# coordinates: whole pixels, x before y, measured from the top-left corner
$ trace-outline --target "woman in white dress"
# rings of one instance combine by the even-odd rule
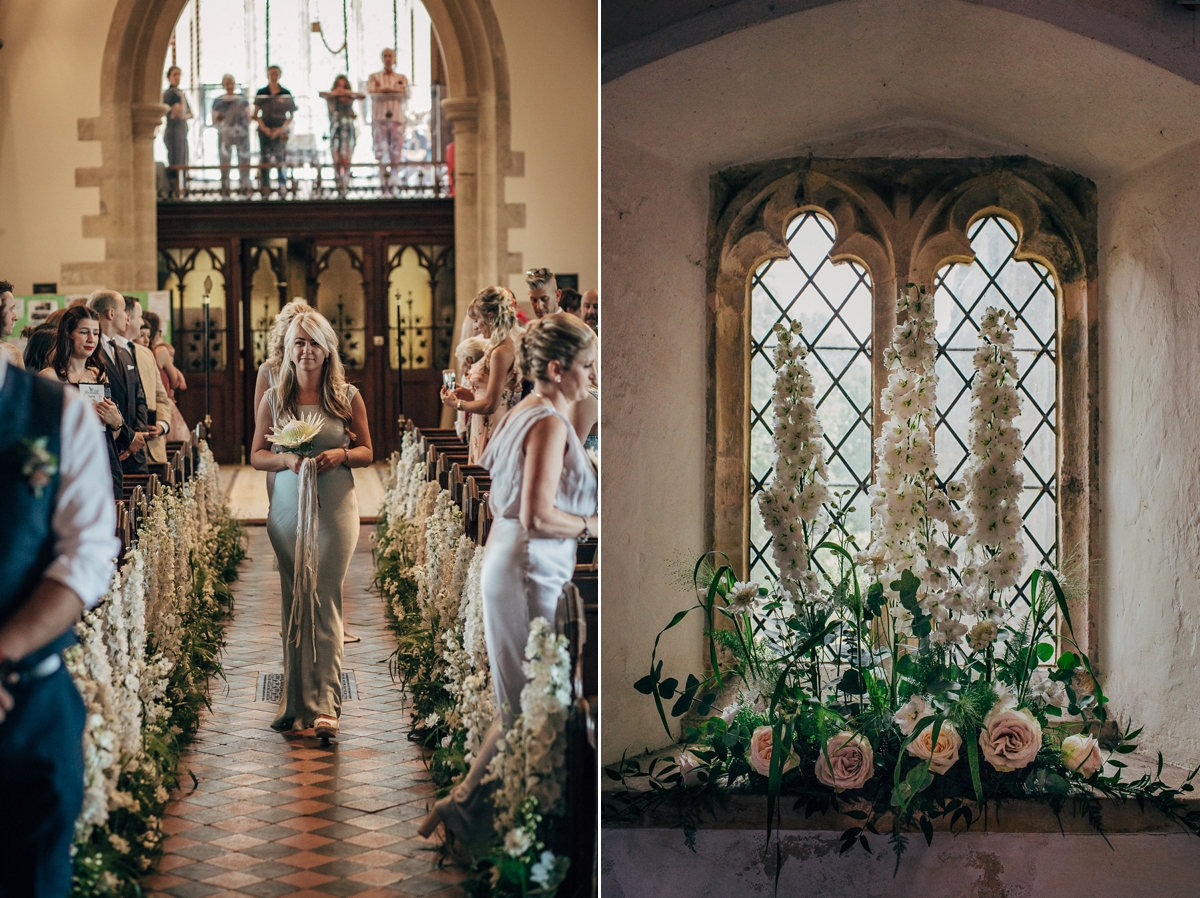
[[[598,534],[596,473],[571,422],[571,413],[594,384],[596,345],[593,332],[571,315],[551,315],[529,326],[518,345],[517,359],[523,375],[535,384],[533,391],[510,411],[493,435],[481,460],[492,476],[489,504],[494,516],[481,570],[486,642],[499,711],[466,778],[433,807],[419,829],[421,836],[431,835],[439,823],[468,845],[488,841],[493,835],[490,795],[493,787],[480,785],[501,736],[520,712],[520,694],[526,680],[521,666],[532,619],[542,617],[553,622],[560,595],[574,573],[577,541]]]

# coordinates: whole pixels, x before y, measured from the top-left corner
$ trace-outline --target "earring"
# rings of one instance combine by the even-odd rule
[[[556,383],[561,383],[561,376],[557,376],[555,380],[556,380]]]

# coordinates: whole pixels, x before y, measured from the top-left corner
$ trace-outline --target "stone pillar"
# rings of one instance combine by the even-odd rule
[[[480,206],[479,175],[480,142],[478,109],[479,101],[475,98],[447,98],[442,101],[443,111],[453,126],[455,149],[455,224],[456,316],[454,337],[456,341],[470,301],[485,285],[483,273],[487,267],[483,254],[486,243],[482,229],[483,215]]]
[[[129,279],[130,289],[157,290],[157,198],[156,169],[153,158],[153,141],[155,132],[169,108],[161,103],[134,103],[131,109],[132,142],[128,173],[129,210],[131,218],[129,269],[126,273]]]

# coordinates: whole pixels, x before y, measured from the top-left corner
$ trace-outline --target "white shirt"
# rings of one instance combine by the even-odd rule
[[[89,609],[95,607],[108,589],[120,543],[116,535],[116,514],[106,445],[96,425],[96,412],[76,390],[66,389],[62,411],[58,493],[51,523],[55,539],[54,550],[55,558],[43,575],[72,590]],[[0,353],[0,389],[6,381],[8,362]]]

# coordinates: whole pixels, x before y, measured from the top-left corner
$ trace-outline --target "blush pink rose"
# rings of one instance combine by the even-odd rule
[[[1089,778],[1101,769],[1103,765],[1099,744],[1096,738],[1092,736],[1071,735],[1064,739],[1061,748],[1061,757],[1065,766],[1085,778]]]
[[[928,725],[909,745],[907,751],[912,755],[922,760],[930,759],[930,770],[937,775],[945,774],[958,760],[962,740],[955,727],[948,721],[943,721],[939,730],[936,748],[932,745],[933,727]]]
[[[1028,710],[1023,708],[994,711],[987,716],[979,736],[979,743],[985,760],[999,772],[1009,772],[1026,767],[1034,760],[1042,744],[1041,726]]]
[[[868,740],[863,736],[844,731],[830,738],[824,751],[819,755],[813,771],[820,782],[838,791],[858,789],[873,776],[873,750]]]
[[[771,726],[760,726],[753,732],[747,757],[756,772],[764,776],[769,776],[773,745],[772,730]],[[782,768],[782,773],[786,773],[798,765],[798,758],[792,753],[784,762]]]

